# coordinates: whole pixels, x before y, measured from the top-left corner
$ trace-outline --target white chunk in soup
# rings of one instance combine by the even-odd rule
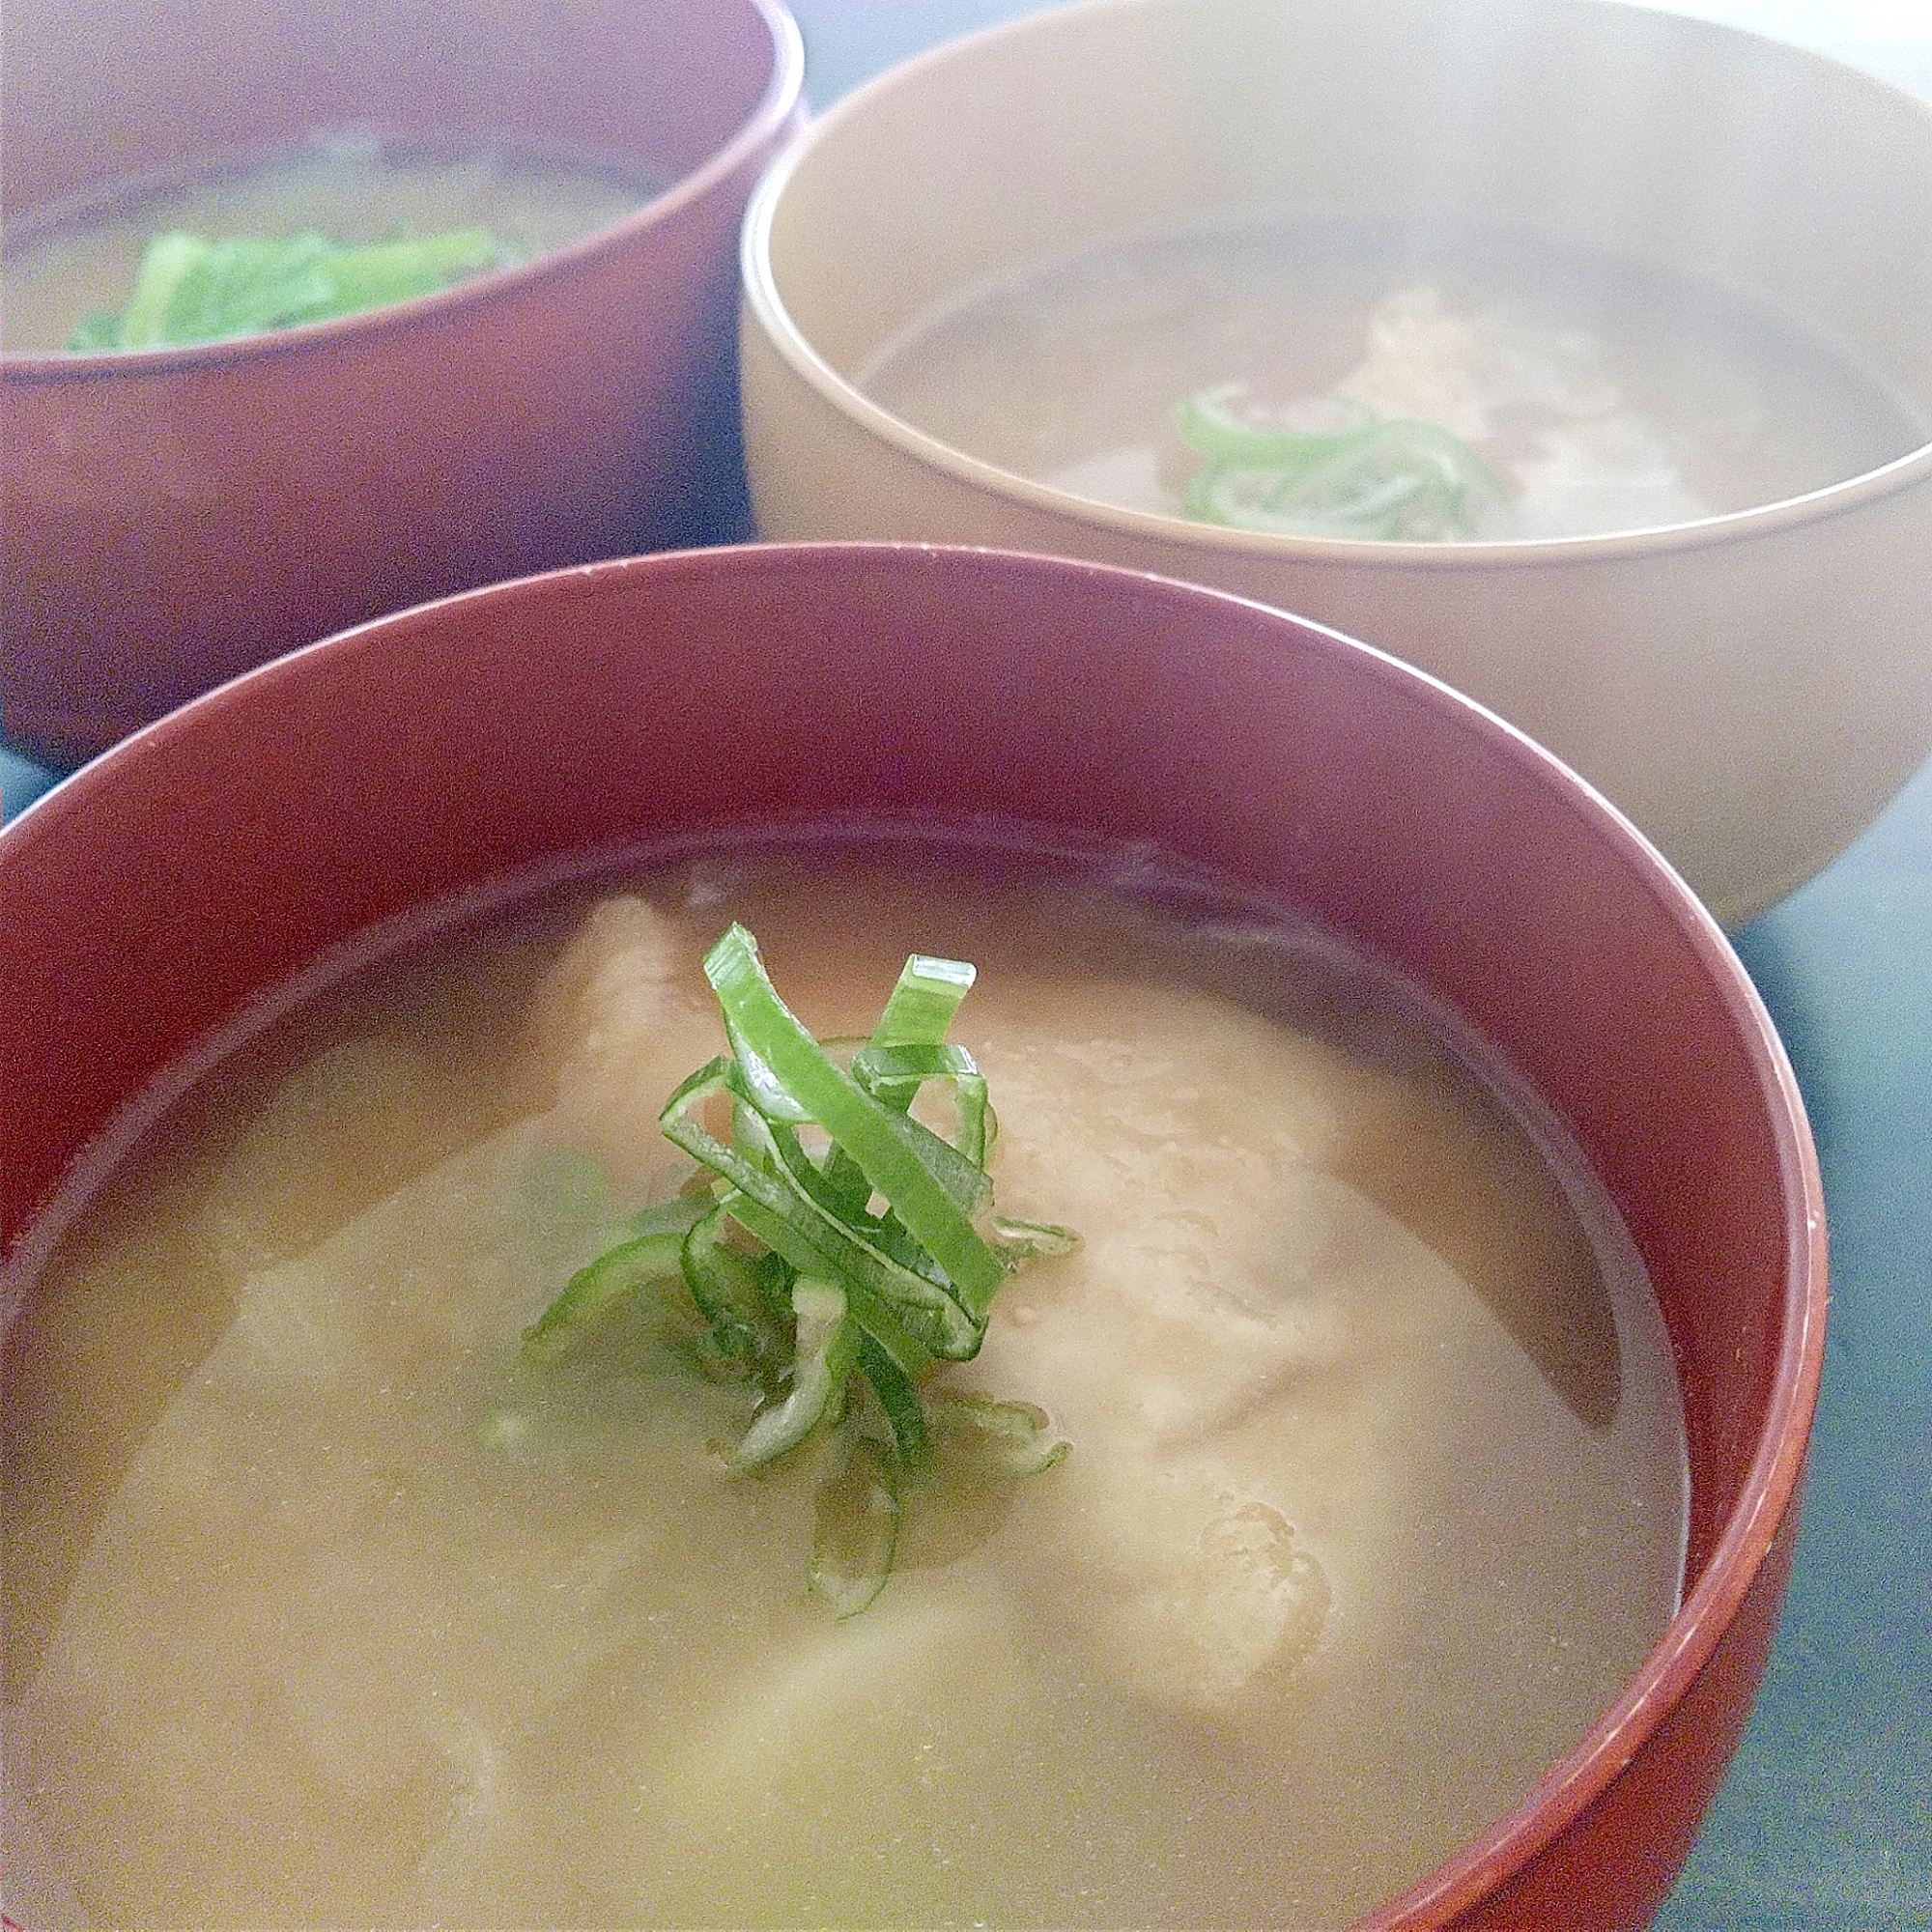
[[[1564,537],[1663,526],[1784,499],[1849,478],[1908,453],[1932,436],[1922,412],[1831,348],[1754,306],[1661,269],[1477,228],[1307,221],[1258,226],[1228,223],[1106,246],[969,290],[888,341],[854,376],[861,387],[898,416],[954,448],[1038,482],[1120,507],[1305,536],[1479,540]],[[1183,417],[1190,397],[1251,439],[1237,445]]]
[[[565,246],[630,216],[666,185],[642,168],[566,155],[509,150],[449,152],[387,144],[363,135],[340,134],[194,174],[120,187],[41,210],[9,230],[0,259],[6,349],[14,353],[62,352],[89,316],[126,308],[146,250],[154,238],[176,230],[216,241],[241,237],[281,239],[314,230],[332,242],[361,245],[478,229],[490,236],[500,263],[520,261]]]
[[[1266,911],[1147,862],[880,840],[720,849],[532,900],[348,979],[226,1056],[93,1191],[42,1262],[9,1339],[5,1500],[7,1872],[57,1926],[1339,1924],[1400,1889],[1517,1802],[1609,1704],[1676,1607],[1685,1537],[1686,1461],[1668,1342],[1641,1269],[1605,1201],[1509,1082],[1380,972]],[[841,1622],[805,1585],[814,1526],[814,1442],[748,1478],[724,1463],[751,1413],[746,1391],[652,1356],[530,1368],[519,1338],[567,1278],[689,1174],[656,1122],[667,1095],[724,1045],[700,955],[731,919],[753,930],[780,993],[821,1037],[867,1033],[909,951],[975,960],[980,973],[952,1030],[984,1068],[1001,1125],[990,1166],[1002,1214],[1071,1225],[1083,1244],[1005,1283],[982,1351],[934,1380],[1039,1406],[1071,1449],[1044,1473],[977,1487],[942,1473],[908,1495],[895,1569],[872,1605]]]

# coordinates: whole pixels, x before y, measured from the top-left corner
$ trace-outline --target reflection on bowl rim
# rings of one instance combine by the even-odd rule
[[[563,245],[433,293],[333,318],[189,345],[91,354],[0,351],[8,381],[95,381],[150,375],[297,351],[352,332],[372,334],[494,300],[564,263],[600,256],[626,243],[650,227],[671,218],[739,169],[795,109],[804,89],[804,49],[799,26],[781,0],[743,0],[762,17],[772,39],[772,68],[760,99],[724,143],[639,208]],[[262,154],[254,149],[218,153],[185,169],[168,170],[162,180],[218,170]]]
[[[1230,527],[1171,514],[1128,508],[1039,482],[947,443],[888,411],[833,367],[797,325],[777,287],[769,242],[779,204],[793,174],[810,159],[816,145],[913,72],[944,65],[965,48],[1052,29],[1050,10],[990,26],[927,50],[868,81],[827,109],[770,165],[748,203],[739,246],[744,300],[772,346],[816,393],[860,428],[926,465],[987,494],[1057,516],[1134,536],[1261,557],[1413,566],[1446,570],[1558,562],[1636,553],[1713,547],[1816,521],[1912,487],[1932,473],[1932,438],[1882,465],[1794,497],[1675,524],[1568,536],[1438,541],[1305,536]],[[1859,82],[1932,120],[1932,104],[1875,75],[1802,47],[1743,28],[1682,16],[1675,26],[1758,42],[1792,59]],[[1088,0],[1077,12],[1101,11],[1110,0]]]

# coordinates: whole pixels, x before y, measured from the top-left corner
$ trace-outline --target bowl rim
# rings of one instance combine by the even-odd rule
[[[1165,0],[1075,0],[1069,4],[1002,21],[931,47],[862,84],[819,115],[767,169],[747,205],[739,249],[743,307],[772,348],[821,399],[870,437],[960,483],[1036,513],[1133,540],[1263,560],[1406,567],[1446,571],[1557,564],[1718,547],[1829,519],[1932,479],[1932,429],[1919,444],[1886,463],[1792,497],[1683,522],[1576,535],[1443,542],[1307,536],[1236,528],[1112,504],[1034,480],[949,444],[884,408],[836,370],[798,325],[780,289],[771,250],[772,230],[792,177],[810,164],[818,146],[909,83],[996,43],[1061,32],[1067,19],[1151,9]],[[1646,29],[1753,43],[1762,58],[1790,61],[1834,85],[1863,85],[1932,125],[1932,102],[1849,64],[1746,28],[1631,5],[1628,0],[1561,0],[1570,11],[1620,16],[1642,13]]]
[[[708,197],[756,156],[803,103],[805,60],[802,33],[782,0],[731,0],[763,23],[770,41],[770,63],[759,98],[724,142],[636,210],[569,242],[433,293],[333,318],[188,345],[88,354],[0,349],[0,364],[9,383],[87,383],[143,378],[319,349],[346,335],[373,336],[509,298],[558,269],[612,253]],[[163,177],[192,174],[261,155],[261,149],[230,150]]]
[[[820,556],[858,565],[1016,568],[1022,578],[1129,583],[1160,597],[1239,606],[1297,631],[1320,652],[1364,660],[1378,680],[1428,699],[1444,728],[1486,738],[1498,755],[1539,770],[1555,805],[1595,821],[1610,862],[1669,918],[1722,1007],[1745,1052],[1771,1140],[1788,1219],[1767,1408],[1731,1509],[1698,1577],[1608,1708],[1510,1809],[1402,1892],[1351,1922],[1351,1932],[1441,1926],[1488,1896],[1578,1821],[1675,1711],[1730,1629],[1797,1503],[1823,1371],[1829,1260],[1821,1173],[1802,1092],[1769,1009],[1721,927],[1646,835],[1601,791],[1518,726],[1437,676],[1335,628],[1227,590],[1128,566],[1008,549],[902,540],[718,545],[597,561],[466,589],[363,622],[241,673],[128,737],[53,787],[0,830],[0,884],[10,857],[24,857],[71,812],[92,810],[120,770],[155,757],[192,757],[200,722],[253,696],[268,699],[283,681],[300,681],[314,657],[381,650],[384,637],[438,626],[451,608],[478,602],[538,608],[551,599],[623,596],[632,579],[697,573],[782,577]],[[14,1283],[67,1180],[28,1211],[4,1278]]]
[[[1782,1270],[1784,1291],[1767,1410],[1728,1519],[1696,1581],[1614,1702],[1512,1809],[1408,1889],[1358,1921],[1352,1932],[1442,1923],[1484,1898],[1572,1827],[1673,1714],[1733,1623],[1799,1500],[1823,1374],[1829,1283],[1829,1244],[1821,1171],[1801,1089],[1775,1024],[1720,926],[1654,847],[1650,849],[1675,887],[1667,908],[1720,994],[1749,1054],[1774,1139],[1782,1197],[1791,1213]]]

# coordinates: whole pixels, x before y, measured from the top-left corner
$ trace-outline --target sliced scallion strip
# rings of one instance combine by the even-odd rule
[[[815,1439],[836,1445],[838,1472],[821,1487],[811,1587],[844,1616],[864,1607],[884,1584],[895,1545],[900,1479],[925,1475],[939,1439],[922,1381],[940,1360],[971,1357],[984,1337],[993,1291],[1015,1266],[1069,1251],[1077,1238],[1064,1227],[996,1216],[984,1163],[996,1128],[983,1075],[970,1054],[944,1037],[975,974],[968,963],[913,954],[868,1040],[826,1051],[778,999],[749,933],[734,925],[705,958],[731,1047],[681,1083],[660,1114],[662,1131],[711,1176],[709,1185],[633,1217],[633,1236],[580,1272],[527,1333],[530,1355],[547,1360],[638,1293],[680,1284],[700,1325],[694,1341],[688,1314],[675,1351],[710,1379],[751,1378],[762,1398],[729,1461],[737,1473],[752,1474]],[[1037,1409],[942,1396],[945,1436],[967,1470],[1003,1477],[1049,1466],[1065,1450]],[[952,1090],[951,1140],[911,1112],[928,1081]],[[728,1140],[699,1118],[706,1109],[730,1112]]]
[[[781,1308],[775,1305],[783,1291],[768,1255],[755,1261],[736,1251],[726,1239],[726,1214],[716,1207],[686,1233],[680,1250],[681,1272],[696,1304],[708,1322],[722,1353],[766,1375],[774,1373],[787,1350]]]
[[[967,1306],[982,1317],[1005,1271],[953,1199],[907,1141],[908,1122],[871,1097],[834,1064],[777,996],[758,957],[754,939],[742,925],[733,924],[705,956],[704,973],[718,995],[731,1032],[775,1077],[794,1103],[836,1139],[954,1283]]]
[[[1497,475],[1471,446],[1436,424],[1411,419],[1380,419],[1362,405],[1331,397],[1329,407],[1344,418],[1335,429],[1300,430],[1255,424],[1233,413],[1242,387],[1231,384],[1185,398],[1176,411],[1176,427],[1204,462],[1181,489],[1183,514],[1225,526],[1284,534],[1415,540],[1472,535],[1483,518],[1507,503],[1507,493]]]
[[[1030,1221],[996,1215],[992,1223],[998,1251],[1009,1268],[1031,1261],[1052,1259],[1071,1253],[1078,1247],[1080,1237],[1072,1230],[1058,1224]]]
[[[872,1044],[861,1050],[852,1061],[851,1075],[867,1093],[897,1111],[906,1111],[922,1085],[938,1080],[952,1086],[955,1096],[956,1125],[953,1145],[964,1161],[983,1169],[990,1148],[990,1122],[985,1077],[963,1048],[943,1044]]]
[[[957,1009],[977,980],[972,963],[929,955],[910,954],[871,1036],[874,1047],[934,1045],[944,1042]]]
[[[898,1113],[909,1111],[921,1082],[879,1071],[880,1057],[928,1049],[950,1053],[978,1074],[970,1056],[944,1043],[954,1013],[974,984],[974,966],[967,960],[949,960],[915,952],[901,969],[868,1042],[852,1061],[852,1077],[864,1090]],[[871,1196],[871,1182],[844,1148],[837,1148],[825,1165],[826,1184],[853,1208],[863,1208]],[[978,1104],[958,1096],[959,1106],[976,1105],[976,1118],[968,1133],[965,1116],[954,1143],[966,1157],[985,1168],[985,1085],[982,1081]]]
[[[644,1293],[682,1279],[680,1258],[684,1237],[674,1231],[639,1236],[613,1248],[576,1272],[525,1334],[526,1349],[533,1359],[550,1359],[568,1350],[623,1306],[636,1302]]]
[[[145,250],[136,274],[136,280],[119,326],[121,346],[130,349],[150,348],[174,340],[168,325],[183,284],[208,258],[215,245],[206,238],[179,231],[154,237]]]
[[[976,1353],[984,1329],[944,1282],[928,1279],[878,1245],[877,1231],[844,1222],[803,1189],[779,1159],[764,1165],[715,1138],[689,1117],[694,1099],[705,1097],[711,1082],[695,1094],[689,1081],[660,1117],[666,1136],[729,1181],[743,1199],[729,1206],[734,1218],[802,1272],[822,1274],[860,1288],[892,1309],[904,1328],[932,1355],[963,1360]],[[728,1069],[730,1062],[720,1060],[711,1065]],[[716,1083],[722,1086],[729,1073],[720,1072]],[[753,1219],[745,1208],[759,1210]]]
[[[930,1459],[930,1445],[923,1402],[915,1384],[870,1334],[861,1334],[857,1363],[879,1401],[892,1432],[900,1466],[910,1474],[923,1474]]]
[[[873,1338],[908,1378],[917,1379],[942,1358],[902,1317],[898,1306],[879,1294],[865,1282],[848,1275],[844,1284],[852,1310],[864,1332]],[[796,1245],[792,1226],[783,1217],[768,1213],[759,1203],[733,1190],[725,1193],[721,1204],[747,1231],[778,1254],[792,1267],[805,1270],[797,1256],[803,1251],[815,1265],[824,1260],[815,1250]]]
[[[465,278],[512,263],[512,252],[483,228],[469,227],[364,244],[338,242],[311,230],[285,237],[236,236],[217,239],[173,230],[154,237],[144,250],[126,307],[118,318],[100,313],[88,317],[67,344],[71,351],[177,347],[247,335],[358,313],[440,291]]]
[[[866,1609],[877,1597],[891,1574],[900,1520],[900,1504],[895,1473],[881,1446],[866,1435],[850,1435],[842,1469],[819,1486],[812,1555],[808,1575],[809,1586],[841,1621]]]
[[[684,1235],[713,1209],[714,1204],[710,1192],[698,1193],[683,1193],[666,1202],[642,1209],[631,1216],[627,1225],[632,1236],[670,1232]]]
[[[989,1473],[1019,1479],[1039,1474],[1063,1459],[1070,1446],[1055,1433],[1045,1412],[1033,1406],[967,1392],[936,1396],[930,1404],[929,1420],[937,1453],[971,1459],[974,1465]]]
[[[1246,393],[1242,384],[1228,384],[1190,395],[1177,407],[1177,427],[1190,446],[1210,462],[1256,469],[1293,468],[1321,460],[1347,446],[1359,432],[1375,422],[1374,413],[1365,405],[1342,400],[1334,411],[1344,419],[1331,429],[1308,430],[1264,427],[1236,416],[1229,407]]]
[[[791,1390],[781,1403],[758,1414],[732,1457],[732,1466],[742,1474],[758,1468],[801,1444],[840,1396],[857,1357],[860,1330],[848,1315],[846,1293],[837,1282],[802,1275],[792,1285],[791,1297],[797,1324]]]

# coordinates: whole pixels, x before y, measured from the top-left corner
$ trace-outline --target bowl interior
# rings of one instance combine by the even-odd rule
[[[845,381],[907,325],[967,288],[1107,242],[1214,218],[1333,216],[1474,220],[1677,270],[1798,321],[1874,376],[1932,407],[1932,254],[1921,213],[1932,185],[1932,118],[1917,100],[1854,72],[1750,35],[1622,6],[1509,0],[1445,6],[1427,0],[1109,1],[988,31],[884,76],[836,107],[766,185],[747,240],[753,300],[778,303],[810,348]]]
[[[455,13],[420,0],[322,0],[295,7],[251,0],[192,0],[189,6],[25,3],[9,11],[4,109],[10,132],[5,202],[9,219],[98,186],[301,141],[320,129],[483,148],[521,144],[639,163],[667,185],[685,178],[728,143],[752,117],[772,83],[772,17],[757,4],[688,6],[661,0],[627,8],[582,0],[539,8],[495,0]]]
[[[1763,1009],[1718,930],[1640,837],[1545,753],[1444,687],[1334,635],[1236,599],[1088,564],[921,547],[771,547],[631,560],[472,593],[373,624],[263,668],[148,729],[32,808],[0,840],[0,936],[10,994],[4,1070],[14,1146],[3,1176],[6,1239],[20,1244],[58,1184],[128,1101],[269,991],[384,921],[557,859],[729,824],[970,812],[1111,839],[1150,840],[1264,890],[1391,962],[1469,1018],[1556,1111],[1603,1179],[1651,1269],[1680,1366],[1692,1467],[1688,1605],[1620,1706],[1463,1873],[1464,1893],[1514,1868],[1601,1794],[1703,1667],[1763,1561],[1795,1486],[1822,1347],[1823,1247],[1817,1178],[1797,1092]],[[1729,1740],[1743,1722],[1754,1669],[1720,1691]],[[1698,1791],[1708,1797],[1729,1745],[1703,1739]]]

